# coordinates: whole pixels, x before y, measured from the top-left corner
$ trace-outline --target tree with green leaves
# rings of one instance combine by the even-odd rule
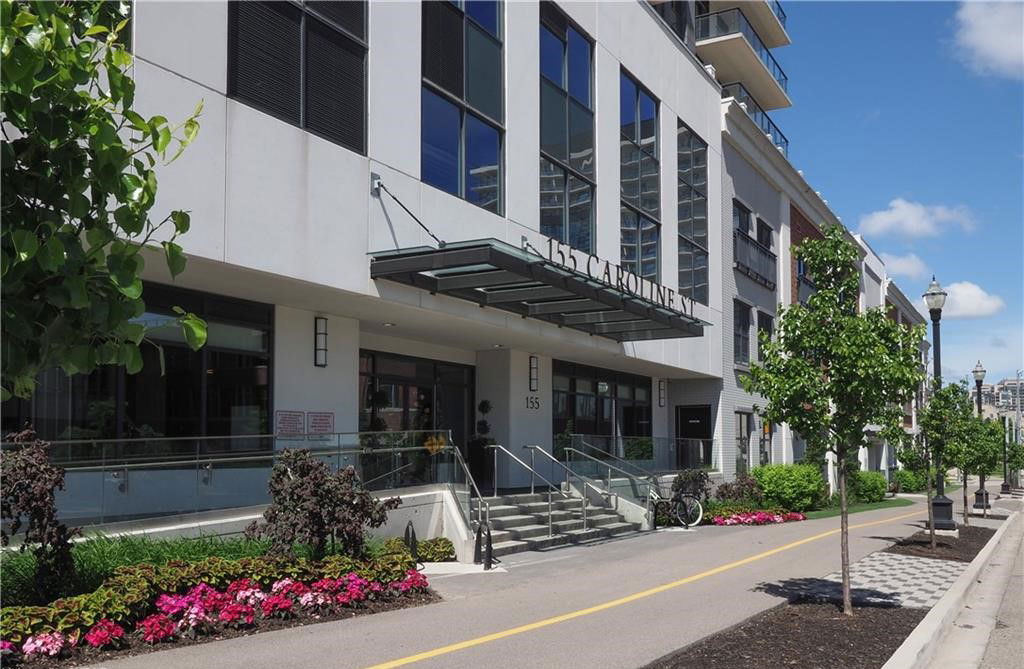
[[[903,326],[888,318],[881,308],[858,312],[859,282],[858,252],[841,227],[828,226],[822,239],[808,239],[796,249],[818,288],[805,305],[798,303],[782,308],[776,338],[761,334],[762,362],[752,365],[749,377],[743,381],[747,390],[767,398],[764,419],[776,424],[785,422],[807,440],[809,458],[823,459],[826,453],[835,454],[840,501],[843,608],[846,615],[853,615],[849,575],[847,476],[849,468],[856,465],[859,449],[867,444],[865,427],[869,425],[894,426],[902,420],[902,408],[922,381],[919,357],[923,328]]]
[[[967,477],[974,471],[977,455],[977,443],[980,438],[981,421],[973,415],[973,407],[965,381],[959,384],[949,384],[935,391],[923,409],[919,417],[919,423],[923,437],[930,443],[941,446],[942,462],[959,470],[962,479],[963,511],[963,521],[965,525],[969,524],[968,484]]]
[[[64,2],[0,0],[0,47],[2,55],[2,236],[0,240],[0,276],[2,280],[2,397],[31,397],[39,371],[59,366],[69,375],[89,372],[99,365],[123,365],[129,373],[137,373],[143,365],[139,347],[145,340],[147,328],[136,320],[144,311],[142,274],[146,248],[163,255],[172,277],[184,271],[186,259],[176,239],[190,228],[188,212],[173,210],[157,222],[150,217],[156,198],[158,164],[170,164],[198,135],[201,101],[192,116],[173,126],[164,116],[143,117],[133,110],[135,86],[131,73],[132,56],[125,44],[131,2]],[[195,315],[176,308],[185,339],[195,350],[206,342],[206,324]]]
[[[977,435],[975,439],[974,457],[971,471],[979,476],[979,486],[983,486],[985,478],[999,467],[1001,463],[1005,434],[1003,427],[1000,422],[988,419],[975,418],[976,430]],[[987,508],[983,507],[982,512],[983,517],[987,517]]]

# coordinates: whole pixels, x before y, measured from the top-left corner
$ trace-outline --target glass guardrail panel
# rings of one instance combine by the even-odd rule
[[[108,523],[191,513],[198,511],[198,468],[195,459],[187,461],[156,461],[138,466],[107,466],[102,471],[102,495],[103,507],[102,522]]]

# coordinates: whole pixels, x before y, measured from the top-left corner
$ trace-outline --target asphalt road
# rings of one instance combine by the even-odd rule
[[[504,564],[508,572],[437,577],[430,582],[446,601],[438,604],[164,651],[103,664],[112,669],[202,668],[277,669],[294,666],[335,668],[416,666],[426,668],[637,667],[784,601],[787,579],[820,577],[840,569],[838,517],[766,527],[701,528],[693,532],[663,531],[594,545],[510,556]],[[922,500],[913,505],[851,515],[851,560],[855,560],[919,529],[926,514]]]

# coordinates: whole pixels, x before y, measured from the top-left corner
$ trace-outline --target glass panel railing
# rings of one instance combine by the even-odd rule
[[[773,56],[739,8],[734,8],[704,15],[697,17],[697,41],[739,33],[743,35],[758,57],[784,91],[788,91],[788,78]]]
[[[716,471],[718,464],[718,454],[717,441],[712,439],[697,439],[662,437],[619,437],[604,435],[573,435],[574,446],[602,461],[607,461],[636,475],[664,474],[684,469],[698,468]],[[600,467],[594,463],[593,467],[596,472]]]
[[[744,232],[734,229],[734,260],[735,266],[748,276],[771,290],[775,290],[776,282],[776,267],[777,259],[775,254]]]
[[[744,106],[748,115],[769,139],[787,158],[789,143],[786,137],[741,83],[732,83],[722,86],[722,98],[732,97]]]
[[[781,4],[778,0],[767,0],[774,13],[784,28],[786,25],[787,16]]]
[[[378,491],[424,485],[449,484],[467,519],[482,508],[479,502],[473,507],[471,490],[474,486],[448,431],[408,431],[404,432],[350,433],[76,441],[50,443],[50,460],[65,469],[65,488],[57,493],[58,515],[71,525],[101,524],[258,506],[269,502],[267,484],[272,468],[281,451],[288,448],[307,448],[333,470],[353,465],[367,490]],[[15,444],[1,444],[4,450],[19,447]]]

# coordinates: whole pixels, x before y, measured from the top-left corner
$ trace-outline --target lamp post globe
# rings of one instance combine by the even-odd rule
[[[937,391],[941,386],[941,356],[940,327],[941,313],[946,300],[947,294],[933,275],[932,281],[922,296],[928,309],[932,323],[934,372],[934,387]],[[930,502],[933,511],[934,529],[939,530],[954,530],[958,527],[953,519],[953,501],[944,495],[944,481],[945,475],[941,465],[942,443],[933,444],[932,449],[934,453],[937,478],[936,495]]]
[[[972,371],[976,386],[976,403],[979,421],[982,419],[982,387],[986,372],[979,359]],[[989,498],[985,484],[985,472],[979,472],[979,488],[975,493],[975,500],[973,506],[976,509],[990,509]]]

